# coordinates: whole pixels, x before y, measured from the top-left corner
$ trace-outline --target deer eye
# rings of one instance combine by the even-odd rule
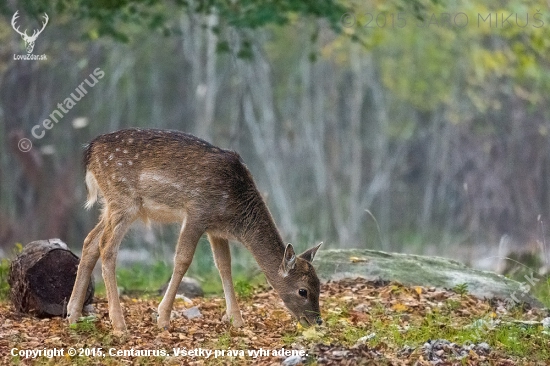
[[[305,289],[299,289],[298,294],[302,297],[307,298],[307,290]]]

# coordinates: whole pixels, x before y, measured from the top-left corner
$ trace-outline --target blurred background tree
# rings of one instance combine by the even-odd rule
[[[156,2],[147,0],[95,1],[12,0],[1,4],[0,51],[0,246],[6,249],[17,243],[58,236],[77,251],[97,218],[97,212],[84,212],[85,190],[81,162],[82,146],[99,134],[130,126],[170,128],[188,131],[241,154],[252,171],[286,239],[303,248],[323,239],[328,247],[363,247],[455,257],[483,268],[498,268],[495,260],[481,261],[512,249],[531,250],[545,241],[544,223],[550,212],[549,171],[550,22],[547,3],[540,1],[445,2],[440,0],[392,1],[297,0],[279,1],[184,1]],[[31,127],[40,123],[98,67],[106,74],[41,140],[31,138]],[[141,257],[170,258],[178,227],[148,230],[140,226],[125,246],[142,248]],[[37,28],[45,11],[50,22],[37,40],[34,53],[48,55],[45,61],[14,60],[12,55],[24,53],[20,36],[11,29],[10,19],[18,9],[23,30]],[[23,154],[16,146],[21,137],[30,137],[35,147]]]

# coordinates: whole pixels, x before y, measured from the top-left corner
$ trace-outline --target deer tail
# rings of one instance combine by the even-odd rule
[[[89,209],[94,205],[98,198],[99,191],[99,187],[96,179],[93,174],[90,170],[87,170],[85,180],[86,185],[88,194],[87,197],[87,201],[85,205],[85,209]]]

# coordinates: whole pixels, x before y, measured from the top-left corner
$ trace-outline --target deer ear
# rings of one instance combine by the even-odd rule
[[[313,260],[316,253],[319,248],[323,243],[323,241],[316,246],[310,249],[299,255],[299,257],[311,263]]]
[[[284,276],[288,275],[289,271],[293,269],[295,267],[296,259],[295,251],[294,250],[292,244],[288,243],[285,249],[285,250],[282,263],[281,266],[282,272]]]

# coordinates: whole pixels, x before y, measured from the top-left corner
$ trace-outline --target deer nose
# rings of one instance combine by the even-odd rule
[[[319,325],[322,325],[323,322],[320,316],[319,315],[316,319],[316,323]]]

